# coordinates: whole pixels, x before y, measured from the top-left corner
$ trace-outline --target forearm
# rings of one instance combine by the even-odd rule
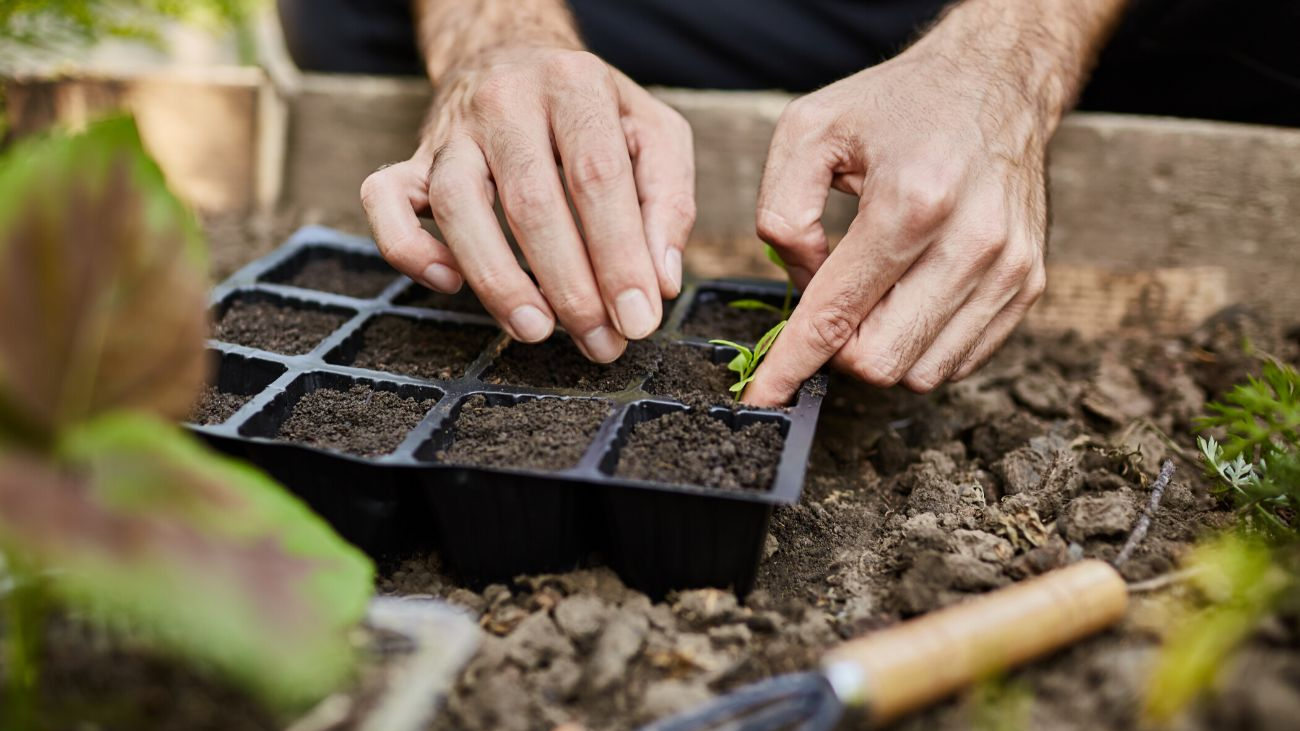
[[[435,86],[439,86],[450,72],[498,49],[523,46],[546,46],[556,48],[579,49],[583,48],[571,13],[565,0],[413,0],[419,40],[429,76]]]
[[[1048,130],[1054,130],[1061,117],[1075,102],[1102,47],[1106,43],[1127,6],[1129,0],[965,0],[952,6],[916,45],[932,49],[949,59],[955,69],[993,75],[1015,92]]]

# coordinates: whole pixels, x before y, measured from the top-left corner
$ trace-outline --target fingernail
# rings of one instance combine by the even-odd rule
[[[457,292],[463,286],[463,280],[461,276],[449,267],[438,263],[433,263],[424,270],[422,277],[423,282],[432,289],[449,294]]]
[[[616,297],[615,304],[618,320],[624,335],[629,338],[636,339],[642,338],[653,332],[659,324],[649,301],[644,292],[637,288],[633,288],[624,291]]]
[[[550,334],[553,328],[552,320],[536,307],[531,305],[522,305],[514,310],[509,317],[510,324],[517,338],[525,342],[538,342],[547,338]]]
[[[585,334],[582,338],[583,344],[589,356],[594,360],[601,363],[607,363],[615,360],[622,354],[627,342],[611,328],[606,326],[600,326]]]
[[[683,274],[682,269],[682,259],[681,252],[674,248],[669,248],[665,254],[664,260],[665,266],[665,271],[677,292],[681,291]]]

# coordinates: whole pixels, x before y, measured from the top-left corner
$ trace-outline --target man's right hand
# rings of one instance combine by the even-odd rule
[[[596,56],[570,49],[521,46],[476,54],[473,63],[452,68],[442,77],[432,117],[414,157],[371,174],[362,185],[361,197],[381,254],[398,270],[431,289],[451,294],[467,281],[494,318],[517,340],[536,343],[551,336],[557,319],[591,361],[610,362],[621,355],[628,339],[643,338],[659,327],[663,298],[675,298],[681,289],[681,254],[695,217],[693,148],[689,124],[677,113]],[[506,218],[538,284],[521,269],[492,210],[498,193]],[[445,246],[421,227],[417,214],[430,211],[445,239]],[[576,222],[565,197],[565,183],[578,213]]]

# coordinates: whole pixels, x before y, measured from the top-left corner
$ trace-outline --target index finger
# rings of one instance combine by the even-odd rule
[[[814,374],[838,352],[858,330],[866,316],[929,244],[929,237],[917,239],[889,219],[886,205],[868,205],[854,220],[844,238],[814,275],[790,319],[757,371],[756,378],[743,393],[743,401],[756,406],[779,406],[785,404],[805,380]]]
[[[551,111],[555,141],[569,189],[580,219],[590,261],[606,309],[620,332],[629,339],[643,338],[659,327],[662,306],[655,270],[647,249],[629,148],[619,119],[619,109],[611,78],[609,84],[581,90],[566,87],[563,102],[557,100]]]

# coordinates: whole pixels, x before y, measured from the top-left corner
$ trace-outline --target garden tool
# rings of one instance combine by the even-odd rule
[[[1124,579],[1107,563],[1089,559],[845,643],[826,654],[819,671],[782,676],[742,688],[691,711],[650,724],[640,731],[827,731],[835,726],[848,708],[863,713],[869,726],[880,726],[980,680],[1073,643],[1116,623],[1126,612],[1128,593]]]

